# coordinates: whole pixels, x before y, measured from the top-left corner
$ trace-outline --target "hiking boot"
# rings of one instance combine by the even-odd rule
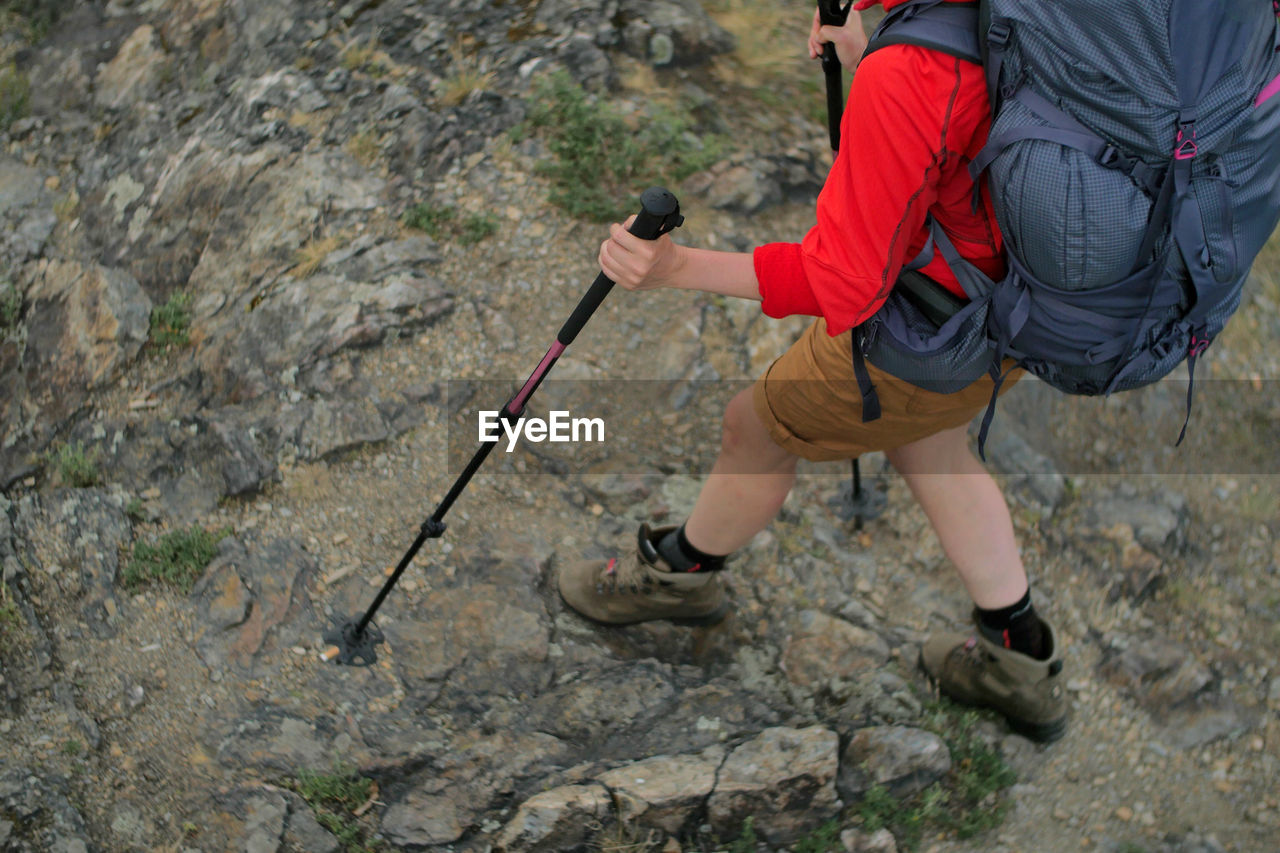
[[[1062,663],[1053,628],[1042,620],[1049,656],[1046,661],[1004,648],[988,639],[976,627],[973,635],[951,634],[932,637],[922,647],[919,658],[920,666],[945,695],[962,704],[992,708],[1004,715],[1015,732],[1038,742],[1050,742],[1058,739],[1066,732],[1068,705],[1061,673]]]
[[[683,624],[708,625],[720,622],[728,612],[729,606],[724,584],[717,571],[701,572],[675,572],[656,550],[656,542],[676,528],[668,527],[651,531],[646,523],[639,528],[637,548],[625,555],[604,560],[582,561],[567,565],[559,571],[557,580],[561,598],[575,611],[597,622],[620,625],[665,618]]]

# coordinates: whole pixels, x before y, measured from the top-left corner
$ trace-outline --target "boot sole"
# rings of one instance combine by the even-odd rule
[[[1036,722],[1020,719],[1004,713],[1000,709],[988,704],[973,702],[953,697],[941,690],[940,682],[926,669],[923,654],[919,654],[917,664],[933,686],[957,704],[994,710],[1004,718],[1012,731],[1030,740],[1040,743],[1051,743],[1063,737],[1068,725],[1068,718],[1065,716],[1057,720],[1046,722]]]
[[[578,610],[564,598],[563,593],[560,593],[561,600],[571,611],[583,618],[598,625],[612,627],[621,627],[654,621],[668,621],[677,625],[692,627],[703,627],[717,625],[725,619],[731,608],[728,600],[723,601],[714,611],[702,616],[674,617],[656,617],[612,622],[596,619]]]

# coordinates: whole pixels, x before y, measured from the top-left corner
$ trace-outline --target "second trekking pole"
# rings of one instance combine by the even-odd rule
[[[840,145],[840,133],[844,104],[844,86],[842,66],[834,43],[827,42],[820,57],[826,85],[829,138],[833,152],[838,152]],[[850,503],[856,528],[861,529],[864,521],[877,517],[883,509],[882,495],[863,489],[859,460],[856,456],[851,463],[852,486]],[[841,4],[840,0],[818,0],[819,21],[824,26],[842,27],[846,24],[853,0]]]
[[[324,634],[324,640],[329,647],[323,658],[347,665],[366,666],[376,662],[376,647],[386,639],[372,621],[375,614],[426,541],[443,535],[446,528],[444,517],[497,443],[483,442],[436,509],[423,523],[417,537],[401,559],[368,608],[363,614],[333,628]],[[601,272],[561,328],[555,340],[527,380],[502,408],[498,416],[502,423],[509,424],[520,417],[529,399],[560,356],[575,338],[612,289],[614,282]],[[629,229],[631,233],[644,239],[653,240],[679,226],[683,221],[676,198],[664,188],[652,187],[641,195],[641,210]]]

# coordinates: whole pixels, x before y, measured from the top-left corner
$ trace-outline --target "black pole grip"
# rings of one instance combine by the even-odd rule
[[[840,127],[843,110],[843,82],[842,67],[834,44],[829,42],[824,47],[821,57],[821,64],[826,82],[827,106],[830,144],[833,151],[838,151],[840,143]],[[841,27],[846,24],[852,4],[852,0],[842,5],[841,0],[818,0],[819,19],[822,25]]]
[[[830,145],[833,151],[839,151],[841,136],[841,124],[843,112],[843,78],[842,67],[833,44],[827,42],[822,55],[822,65],[826,81],[827,110]]]
[[[641,209],[628,232],[647,240],[653,240],[679,226],[683,221],[677,200],[673,194],[661,187],[651,187],[641,194]],[[566,348],[575,338],[612,289],[614,282],[601,272],[560,329],[556,340]]]

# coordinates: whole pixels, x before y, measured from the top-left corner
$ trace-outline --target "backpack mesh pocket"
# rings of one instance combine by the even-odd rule
[[[992,348],[986,330],[989,302],[986,298],[970,301],[940,327],[932,322],[896,288],[882,307],[863,328],[861,343],[865,357],[878,368],[922,388],[939,393],[955,393],[965,388],[988,371],[992,363]]]

